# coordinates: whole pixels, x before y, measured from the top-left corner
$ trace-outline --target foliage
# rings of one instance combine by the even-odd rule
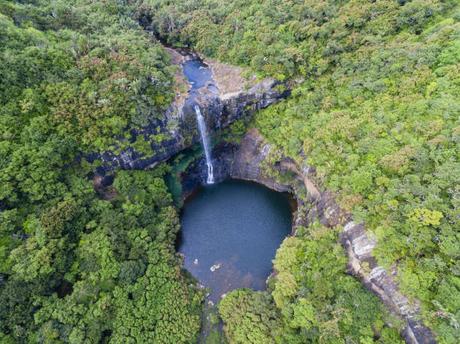
[[[222,318],[225,323],[225,332],[231,343],[249,343],[253,344],[274,343],[273,337],[280,325],[278,320],[276,308],[270,302],[270,296],[264,292],[257,292],[247,289],[240,289],[230,292],[219,304],[219,311]]]
[[[107,6],[96,3],[89,5],[83,0],[68,1],[33,1],[22,4],[1,3],[0,26],[2,41],[0,52],[0,71],[2,78],[0,89],[0,102],[3,108],[2,115],[15,117],[23,126],[35,120],[57,135],[79,144],[80,149],[104,151],[117,143],[116,137],[123,136],[126,128],[144,126],[151,120],[159,117],[172,98],[172,77],[169,69],[167,56],[161,47],[152,43],[146,35],[130,17],[130,7],[119,4],[115,1],[109,1]]]
[[[41,220],[27,220],[26,226],[31,235],[11,253],[12,273],[1,290],[4,296],[0,310],[4,332],[9,333],[19,341],[24,340],[46,342],[61,341],[73,343],[107,341],[115,343],[135,342],[140,341],[164,343],[192,343],[199,328],[202,294],[184,279],[174,254],[174,240],[178,227],[178,217],[172,205],[172,200],[161,177],[143,172],[119,172],[115,184],[119,196],[111,203],[92,197],[77,210],[75,201],[63,201],[43,215]]]
[[[434,329],[440,343],[459,343],[460,301],[459,197],[460,91],[460,12],[457,0],[298,1],[294,0],[189,0],[90,1],[0,0],[0,237],[0,342],[12,342],[115,342],[191,343],[196,340],[202,296],[182,274],[172,246],[179,226],[177,214],[162,178],[166,170],[163,166],[151,172],[117,172],[112,200],[99,200],[88,178],[94,168],[82,156],[131,146],[144,153],[166,138],[162,135],[130,135],[138,129],[161,119],[173,96],[172,70],[165,52],[135,21],[149,21],[154,34],[171,45],[191,46],[207,56],[249,67],[260,76],[299,82],[289,99],[258,113],[253,123],[272,144],[300,165],[316,167],[318,182],[336,194],[341,205],[375,234],[379,242],[374,252],[380,264],[395,268],[402,292],[421,301],[423,321]],[[241,290],[230,293],[218,306],[230,343],[334,343],[369,342],[396,343],[401,340],[381,304],[345,271],[345,256],[337,241],[337,230],[328,230],[317,224],[285,240],[275,259],[276,276],[271,279],[268,292]],[[246,126],[238,121],[227,136],[237,143]]]
[[[337,239],[338,230],[332,230],[317,224],[313,224],[308,228],[299,228],[298,236],[285,239],[276,256],[274,263],[277,273],[274,278],[273,285],[273,295],[276,305],[280,308],[285,325],[293,331],[299,342],[303,342],[307,339],[312,342],[325,343],[343,342],[344,337],[351,341],[365,343],[369,342],[392,343],[401,342],[396,329],[387,327],[383,324],[393,323],[391,319],[385,311],[384,307],[376,297],[364,289],[357,280],[345,273],[347,259],[343,250]],[[387,341],[382,332],[391,333],[392,341]]]
[[[362,343],[402,343],[397,330],[386,325],[393,322],[378,299],[362,287],[359,282],[345,273],[346,258],[342,248],[337,241],[338,230],[331,230],[315,223],[310,228],[299,228],[299,235],[286,238],[277,253],[274,263],[276,273],[270,282],[272,298],[268,292],[255,292],[247,290],[240,290],[232,292],[221,301],[219,308],[225,327],[225,331],[231,343],[343,343],[344,341]]]
[[[368,229],[376,234],[378,242],[375,252],[380,263],[389,268],[397,262],[398,277],[403,293],[422,301],[423,318],[430,327],[434,328],[441,342],[454,343],[458,341],[459,308],[450,308],[451,312],[443,313],[452,298],[458,298],[460,291],[451,278],[458,277],[459,253],[454,244],[459,238],[458,176],[460,172],[459,158],[458,123],[460,89],[457,75],[460,61],[452,50],[459,38],[460,23],[450,20],[445,20],[424,30],[417,35],[405,32],[380,44],[363,46],[355,53],[345,56],[332,72],[305,83],[291,100],[263,112],[257,117],[257,125],[265,136],[299,163],[316,166],[318,179],[329,189],[337,192],[342,207],[353,212],[355,220],[365,222]],[[448,297],[440,286],[450,284]]]
[[[293,90],[290,98],[257,114],[255,125],[270,142],[302,166],[315,166],[317,173],[317,181],[337,194],[342,207],[353,213],[355,221],[362,221],[379,239],[375,252],[379,262],[388,268],[397,267],[397,276],[403,293],[422,301],[423,321],[435,330],[439,342],[456,344],[459,340],[460,307],[451,301],[460,297],[458,284],[460,252],[458,248],[459,232],[459,125],[460,11],[458,1],[448,0],[311,1],[277,0],[224,2],[219,0],[178,1],[144,0],[137,15],[151,14],[153,33],[174,45],[189,45],[205,54],[231,63],[249,66],[261,76],[270,76],[283,80],[305,80]],[[288,271],[278,276],[286,287],[273,294],[280,307],[290,300],[299,284]],[[309,313],[307,305],[301,312]]]
[[[110,200],[99,199],[90,180],[94,167],[81,157],[90,153],[112,150],[128,143],[122,139],[128,129],[136,129],[159,117],[172,98],[172,80],[167,54],[130,18],[131,7],[120,1],[38,1],[0,1],[0,167],[0,329],[0,341],[7,343],[128,343],[132,342],[193,343],[199,330],[202,295],[182,274],[179,261],[174,252],[174,240],[179,227],[178,216],[163,180],[166,168],[160,167],[153,172],[118,172],[115,178],[114,195]],[[145,148],[147,142],[137,141],[133,145]]]

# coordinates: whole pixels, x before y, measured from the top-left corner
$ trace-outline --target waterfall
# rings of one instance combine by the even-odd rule
[[[204,149],[207,168],[207,184],[213,184],[214,182],[213,169],[211,152],[210,147],[209,139],[204,118],[202,114],[199,106],[195,103],[194,107],[202,143]]]

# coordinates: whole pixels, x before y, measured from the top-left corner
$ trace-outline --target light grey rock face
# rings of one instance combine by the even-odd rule
[[[419,317],[420,308],[418,302],[410,300],[400,292],[398,286],[390,274],[382,267],[377,265],[376,261],[372,254],[372,251],[376,244],[375,239],[372,239],[366,231],[364,226],[350,221],[345,226],[341,236],[341,240],[347,252],[349,259],[348,269],[352,274],[356,276],[388,306],[388,308],[401,317],[406,320],[406,327],[403,333],[403,336],[406,342],[412,344],[432,344],[436,342],[431,331],[420,322]]]
[[[349,259],[348,268],[351,273],[358,278],[386,304],[389,309],[406,321],[406,327],[403,333],[403,336],[406,342],[412,344],[431,344],[436,343],[432,332],[419,321],[419,314],[420,310],[418,302],[410,300],[400,292],[397,284],[390,274],[382,267],[377,264],[372,252],[377,243],[365,229],[364,225],[355,223],[351,221],[345,224],[341,237],[341,241],[347,252]]]
[[[352,249],[357,258],[361,260],[372,257],[372,251],[376,244],[376,238],[370,238],[368,233],[365,233],[364,226],[360,225],[356,225],[353,221],[349,221],[344,227],[343,233],[348,236],[351,240]]]

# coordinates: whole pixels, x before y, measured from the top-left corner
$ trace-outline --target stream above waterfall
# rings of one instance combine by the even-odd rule
[[[214,182],[212,154],[211,150],[212,148],[208,131],[206,121],[201,112],[200,105],[197,101],[198,90],[205,87],[214,91],[218,91],[213,82],[211,69],[199,59],[194,58],[185,61],[182,65],[184,74],[191,85],[191,89],[187,98],[187,102],[192,105],[195,113],[202,145],[205,155],[207,170],[207,177],[206,184],[213,184]]]
[[[208,82],[212,80],[212,73],[209,67],[199,60],[197,59],[191,59],[183,62],[183,70],[184,74],[190,83],[191,83],[192,89],[198,89],[207,85]]]
[[[290,233],[292,224],[292,214],[288,195],[273,191],[259,184],[235,180],[230,180],[214,185],[204,187],[187,199],[183,207],[181,219],[182,229],[178,238],[178,251],[184,255],[184,267],[206,287],[210,289],[209,301],[218,302],[222,295],[234,289],[246,287],[258,290],[265,290],[265,282],[272,271],[272,260],[283,239]]]

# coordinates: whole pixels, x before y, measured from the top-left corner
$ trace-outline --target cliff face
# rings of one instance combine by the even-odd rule
[[[321,192],[314,182],[314,169],[310,167],[299,167],[291,160],[276,154],[271,154],[273,149],[256,130],[252,128],[245,136],[239,145],[225,143],[214,147],[214,165],[216,173],[216,182],[229,178],[248,180],[263,184],[270,188],[281,192],[288,191],[297,196],[302,195],[307,197],[298,197],[298,209],[295,217],[294,226],[304,225],[317,221],[328,227],[342,226],[341,242],[345,249],[349,258],[348,271],[361,280],[366,287],[373,292],[386,304],[388,308],[407,323],[403,335],[407,343],[416,344],[427,344],[436,343],[433,334],[418,320],[419,306],[416,301],[411,301],[401,293],[392,273],[379,266],[372,253],[377,241],[367,232],[364,225],[353,222],[351,216],[340,209],[330,192]],[[206,183],[206,169],[201,159],[190,165],[182,175],[182,182],[183,192],[185,196],[201,185]],[[270,177],[263,168],[267,166],[280,176],[289,174],[290,178],[284,183],[276,181],[281,178]],[[301,199],[308,199],[306,203]]]
[[[205,119],[208,130],[212,135],[227,127],[235,121],[250,116],[256,111],[275,103],[289,95],[289,90],[274,79],[265,79],[259,82],[254,79],[246,80],[241,77],[241,68],[210,62],[208,66],[195,54],[188,52],[183,55],[173,49],[167,49],[172,56],[171,60],[177,67],[176,81],[183,91],[176,90],[176,99],[159,119],[151,119],[148,125],[140,129],[131,131],[132,137],[137,138],[144,135],[144,140],[150,143],[151,153],[142,153],[131,147],[124,150],[120,153],[114,153],[108,152],[101,155],[93,155],[90,159],[102,158],[105,171],[116,168],[129,169],[145,169],[152,168],[159,163],[168,159],[190,146],[199,143],[200,139],[198,131],[194,106],[198,104]],[[182,73],[184,63],[191,60],[198,61],[211,70],[215,72],[203,87],[192,90],[193,82],[188,82]],[[235,78],[232,83],[225,79],[226,75],[223,71],[234,74]],[[150,139],[162,137],[160,142]]]

